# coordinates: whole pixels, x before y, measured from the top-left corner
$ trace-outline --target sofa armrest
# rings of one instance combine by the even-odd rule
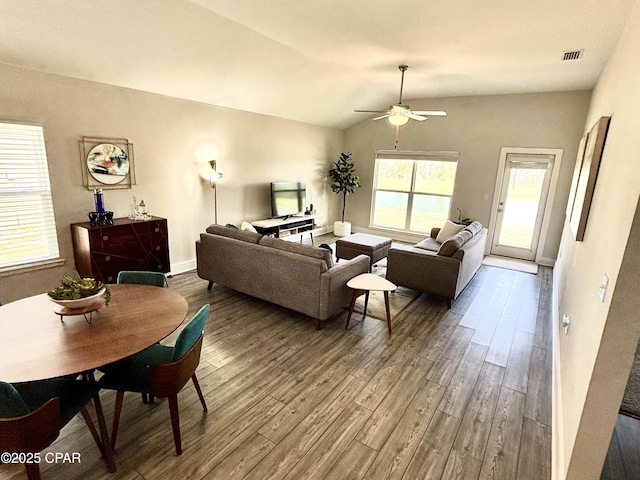
[[[433,252],[418,248],[400,245],[394,245],[390,250],[388,255],[386,279],[397,285],[439,295],[449,299],[455,299],[456,288],[461,262],[454,258],[437,255]]]
[[[342,261],[321,274],[320,283],[320,320],[324,320],[340,312],[344,307],[349,305],[352,295],[352,290],[345,284],[351,279],[360,274],[369,272],[369,257],[365,255],[359,255],[348,261]]]

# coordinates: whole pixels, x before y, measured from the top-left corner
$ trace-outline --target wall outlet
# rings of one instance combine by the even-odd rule
[[[569,315],[565,314],[564,313],[561,323],[561,328],[564,330],[564,334],[567,336],[570,323],[570,319]]]
[[[601,285],[599,289],[599,295],[598,293],[601,302],[604,302],[606,291],[608,285],[609,279],[608,277],[605,273],[602,279],[601,284]]]

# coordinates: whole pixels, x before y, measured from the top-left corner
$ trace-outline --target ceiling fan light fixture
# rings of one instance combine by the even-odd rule
[[[389,123],[395,126],[400,126],[404,125],[408,122],[409,118],[403,115],[399,115],[397,114],[395,115],[390,115],[388,118]]]

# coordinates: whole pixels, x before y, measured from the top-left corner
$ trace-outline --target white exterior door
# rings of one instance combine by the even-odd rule
[[[546,213],[550,212],[548,205],[553,175],[557,170],[555,163],[559,161],[556,153],[528,153],[524,151],[505,152],[503,148],[503,156],[497,182],[497,201],[494,201],[492,242],[490,250],[491,254],[510,257],[524,260],[535,261],[537,257]]]

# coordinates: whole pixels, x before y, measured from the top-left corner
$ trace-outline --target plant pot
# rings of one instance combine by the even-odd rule
[[[335,222],[334,223],[334,235],[341,237],[350,235],[351,233],[351,223],[349,222],[345,222],[337,221]]]

